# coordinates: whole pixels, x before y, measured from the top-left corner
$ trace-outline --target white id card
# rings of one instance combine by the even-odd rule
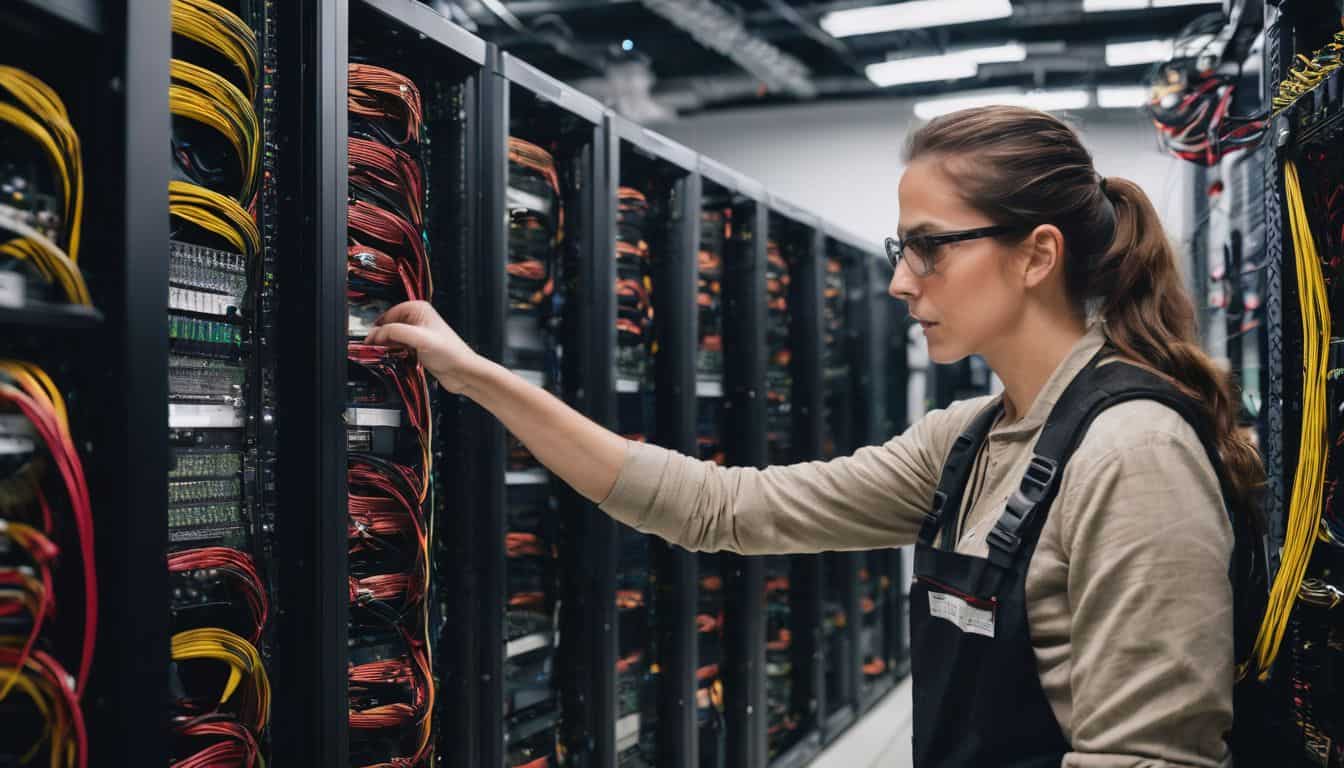
[[[993,611],[973,606],[963,599],[953,595],[931,590],[928,592],[930,616],[946,619],[963,631],[992,638],[994,637],[995,617]]]

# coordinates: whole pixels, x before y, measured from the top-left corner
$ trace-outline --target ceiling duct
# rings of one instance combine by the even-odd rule
[[[816,88],[810,77],[810,71],[801,61],[751,33],[737,16],[711,0],[641,0],[644,6],[692,36],[701,45],[728,58],[763,83],[770,91],[788,93],[799,98],[809,99],[816,95]]]

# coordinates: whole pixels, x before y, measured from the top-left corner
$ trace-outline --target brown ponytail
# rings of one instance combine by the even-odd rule
[[[1050,222],[1060,229],[1066,242],[1065,281],[1068,292],[1080,307],[1094,307],[1106,325],[1107,336],[1123,356],[1160,374],[1205,409],[1232,496],[1225,501],[1241,514],[1254,513],[1256,490],[1263,481],[1263,467],[1255,450],[1237,428],[1237,404],[1229,376],[1220,370],[1198,344],[1195,307],[1180,278],[1174,251],[1146,194],[1130,180],[1098,177],[1089,154],[1074,131],[1060,119],[1046,113],[1016,107],[996,106],[961,111],[933,120],[910,136],[906,159],[937,155],[944,160],[942,170],[956,179],[968,204],[1002,224],[1033,226]]]

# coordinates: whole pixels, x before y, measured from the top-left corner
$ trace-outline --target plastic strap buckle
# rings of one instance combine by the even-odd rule
[[[1001,516],[987,536],[987,542],[991,548],[991,559],[1002,566],[1004,556],[1011,556],[1020,548],[1022,541],[1020,531],[1031,518],[1039,505],[1051,493],[1058,471],[1058,464],[1053,460],[1033,454],[1017,491],[1010,497]],[[1001,557],[993,557],[997,551]]]

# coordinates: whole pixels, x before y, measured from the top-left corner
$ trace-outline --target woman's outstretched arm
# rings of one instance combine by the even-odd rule
[[[912,544],[936,485],[938,472],[954,437],[984,401],[970,401],[929,415],[904,434],[840,459],[758,469],[747,467],[725,468],[652,445],[630,442],[591,421],[541,389],[472,351],[426,302],[409,302],[388,310],[366,342],[413,348],[424,366],[450,391],[468,396],[501,420],[544,466],[619,521],[688,549],[756,554],[868,549]]]

